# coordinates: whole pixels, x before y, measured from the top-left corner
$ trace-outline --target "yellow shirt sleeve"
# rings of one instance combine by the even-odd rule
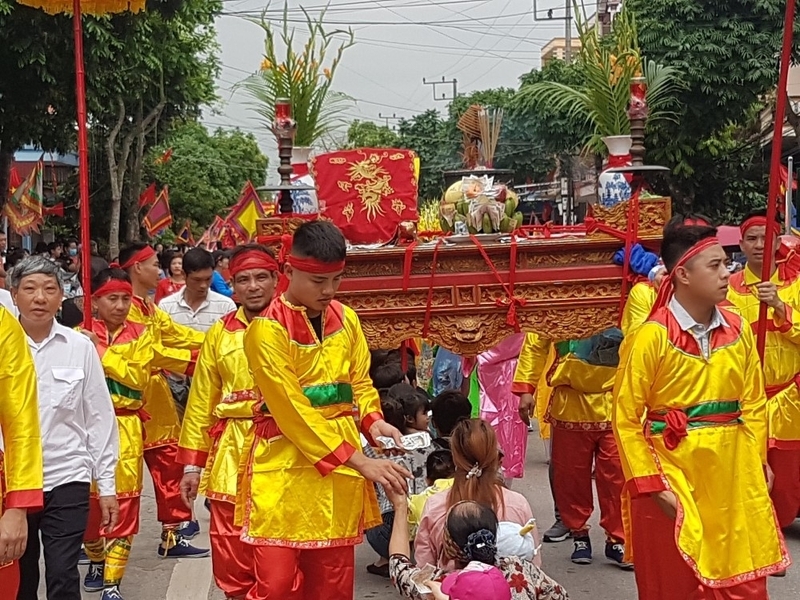
[[[217,350],[224,324],[220,321],[213,325],[207,333],[197,361],[183,419],[178,450],[178,462],[205,467],[211,445],[211,440],[208,431],[218,420],[214,413],[214,409],[222,400],[222,379],[219,372]]]
[[[656,378],[660,360],[665,356],[666,349],[661,342],[665,335],[660,325],[647,323],[634,331],[631,343],[623,345],[614,390],[613,428],[619,449],[621,461],[629,492],[632,496],[643,495],[665,490],[660,471],[654,459],[642,425],[651,388]]]
[[[768,429],[764,375],[756,345],[755,336],[748,324],[743,321],[742,328],[742,337],[743,345],[746,355],[746,378],[741,405],[742,418],[745,426],[752,434],[758,445],[762,463],[767,464],[767,445]]]
[[[43,504],[43,463],[38,404],[37,375],[26,337],[20,325],[6,309],[0,307],[0,346],[4,351],[3,359],[0,363],[0,427],[3,435],[4,453],[5,497],[3,503],[5,508],[40,508]]]
[[[199,351],[204,339],[204,333],[190,328],[175,322],[169,314],[157,307],[153,307],[155,321],[160,330],[162,344],[167,347],[173,349],[186,349],[195,351]]]
[[[256,318],[249,326],[244,337],[245,352],[258,389],[268,405],[269,412],[282,432],[317,469],[324,476],[348,461],[356,449],[341,436],[324,416],[312,406],[309,399],[304,395],[290,352],[290,341],[288,333],[278,322],[267,318]]]
[[[512,392],[518,395],[528,393],[533,394],[547,364],[550,353],[551,341],[534,333],[527,333],[523,342],[513,380],[512,387]]]
[[[350,361],[350,377],[354,400],[359,411],[361,432],[367,435],[370,427],[378,420],[384,420],[380,403],[380,397],[369,375],[369,371],[371,358],[368,346],[356,313],[350,307],[345,307],[345,318],[352,342],[352,353]]]
[[[656,296],[655,288],[647,283],[641,282],[634,285],[631,289],[624,308],[621,323],[621,329],[624,336],[632,335],[634,331],[646,321],[652,309],[655,302]]]
[[[139,391],[143,390],[149,381],[151,365],[153,358],[153,339],[149,330],[145,330],[136,340],[128,343],[108,346],[103,352],[101,360],[105,375],[109,379],[119,382],[132,389]]]

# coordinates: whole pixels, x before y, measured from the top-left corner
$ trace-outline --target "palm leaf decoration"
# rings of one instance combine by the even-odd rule
[[[577,62],[585,82],[578,88],[555,82],[542,82],[522,87],[513,102],[523,108],[556,112],[565,115],[579,126],[588,126],[590,133],[584,141],[587,150],[603,154],[607,152],[602,137],[630,134],[630,123],[627,112],[631,80],[635,77],[644,77],[647,84],[648,126],[663,119],[676,119],[677,94],[684,86],[678,70],[644,58],[640,55],[634,16],[624,6],[614,21],[610,38],[613,44],[601,39],[599,24],[591,26],[575,5],[575,12],[581,47]]]
[[[264,58],[260,70],[238,83],[235,89],[243,88],[250,98],[248,105],[265,123],[268,128],[272,128],[276,100],[287,97],[291,102],[292,116],[297,124],[295,146],[310,146],[344,123],[343,112],[354,102],[349,96],[331,89],[332,81],[345,50],[355,44],[352,29],[327,31],[324,26],[325,9],[316,18],[312,18],[306,10],[300,7],[305,17],[307,39],[300,52],[295,51],[295,28],[289,26],[288,4],[284,4],[281,28],[275,27],[267,18],[267,5],[259,20],[255,20],[265,33],[265,45]],[[279,59],[278,44],[284,47],[284,52]],[[328,57],[332,52],[334,58],[326,65]]]

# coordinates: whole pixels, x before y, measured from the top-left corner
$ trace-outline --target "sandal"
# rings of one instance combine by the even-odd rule
[[[379,576],[385,578],[389,579],[389,564],[381,566],[376,566],[375,564],[371,564],[367,565],[366,570],[371,574]]]

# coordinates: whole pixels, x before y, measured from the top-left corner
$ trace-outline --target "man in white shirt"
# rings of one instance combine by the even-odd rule
[[[192,248],[183,257],[183,270],[185,274],[185,288],[163,299],[158,306],[170,315],[175,322],[206,333],[214,323],[227,313],[236,310],[236,305],[231,298],[215,292],[210,289],[214,268],[214,261],[210,252],[200,248]]]
[[[44,509],[27,515],[29,534],[25,552],[19,562],[21,582],[17,600],[38,600],[40,537],[44,552],[47,600],[81,600],[78,560],[89,511],[90,487],[92,480],[96,482],[102,516],[101,527],[112,529],[116,525],[119,510],[116,498],[115,475],[119,446],[115,414],[98,354],[89,338],[59,324],[54,320],[62,300],[63,292],[58,266],[47,258],[36,256],[20,261],[10,276],[12,295],[20,313],[20,320],[36,365],[44,465]]]

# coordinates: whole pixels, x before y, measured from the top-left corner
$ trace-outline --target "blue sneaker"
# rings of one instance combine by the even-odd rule
[[[190,540],[197,536],[200,532],[200,527],[198,521],[194,520],[186,523],[183,527],[178,530],[182,538]]]
[[[82,566],[86,566],[90,564],[92,562],[91,561],[86,553],[84,548],[81,548],[81,550],[79,556],[78,565]]]
[[[591,564],[592,560],[592,550],[590,538],[588,537],[584,537],[574,538],[574,550],[571,556],[571,561],[576,564]]]
[[[83,589],[88,592],[99,592],[103,591],[104,571],[104,563],[90,563],[87,573],[84,579]]]
[[[179,532],[174,532],[174,537],[167,534],[165,543],[172,546],[167,550],[163,545],[159,545],[157,552],[158,556],[162,558],[202,558],[210,555],[210,550],[193,547],[187,540],[183,538]],[[174,545],[169,544],[169,537],[173,537]]]
[[[615,563],[621,568],[628,570],[633,568],[633,563],[627,562],[624,559],[624,555],[625,551],[624,544],[612,541],[607,541],[605,545],[605,554],[606,558]]]
[[[118,586],[112,586],[104,589],[102,595],[101,600],[124,600],[119,591]]]

